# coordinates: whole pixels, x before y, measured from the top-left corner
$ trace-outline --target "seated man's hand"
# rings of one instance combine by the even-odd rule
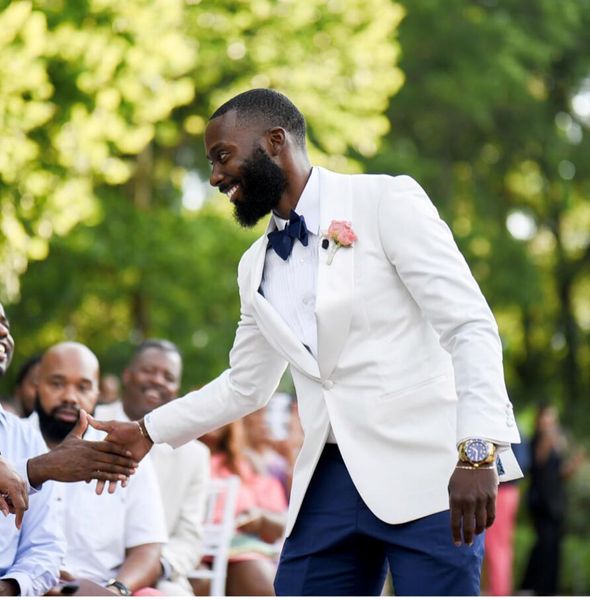
[[[89,423],[95,428],[102,431],[107,432],[106,442],[115,444],[127,450],[133,457],[137,461],[141,461],[149,451],[153,445],[152,441],[142,433],[142,428],[137,421],[128,422],[110,421],[99,421],[89,416]],[[104,481],[98,481],[96,490],[98,494],[102,493],[104,486]],[[113,492],[116,487],[116,481],[109,484],[109,492]]]
[[[17,528],[20,529],[22,522],[24,511],[28,509],[28,487],[18,474],[13,470],[9,464],[0,457],[0,510],[6,517],[10,512],[16,516],[15,523]]]
[[[58,585],[50,589],[44,596],[56,596],[73,595],[70,592],[64,593],[64,584],[70,582],[74,582],[77,580],[69,572],[64,570],[60,570],[59,577],[59,581]]]
[[[49,452],[29,460],[27,466],[30,483],[35,487],[48,480],[53,480],[66,482],[89,481],[93,479],[115,481],[124,481],[135,472],[137,464],[133,459],[130,452],[122,446],[108,441],[84,441],[82,437],[88,426],[88,416],[85,411],[81,409],[79,420],[75,427],[61,443]]]
[[[0,596],[16,596],[20,595],[20,589],[19,585],[16,580],[12,579],[0,579]]]

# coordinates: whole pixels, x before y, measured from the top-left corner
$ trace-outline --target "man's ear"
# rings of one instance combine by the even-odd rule
[[[284,148],[287,142],[287,134],[284,128],[280,127],[273,127],[267,131],[266,135],[268,143],[269,149],[269,153],[271,156],[275,156],[279,155]]]

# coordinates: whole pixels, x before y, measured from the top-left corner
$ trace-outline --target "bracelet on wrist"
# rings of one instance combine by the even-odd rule
[[[149,441],[152,442],[152,441],[146,429],[144,423],[143,425],[141,421],[134,421],[137,425],[142,436]]]

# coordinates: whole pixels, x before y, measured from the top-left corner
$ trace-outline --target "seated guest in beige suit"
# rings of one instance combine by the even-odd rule
[[[203,520],[207,486],[209,478],[209,449],[196,440],[174,450],[168,445],[156,445],[149,454],[156,470],[165,511],[169,537],[169,542],[162,549],[163,574],[158,583],[158,589],[168,595],[183,595],[192,594],[192,589],[186,575],[200,562],[201,525]],[[148,412],[177,397],[181,382],[182,359],[178,348],[171,342],[164,340],[147,340],[138,347],[122,376],[123,390],[121,402],[99,407],[96,412],[98,418],[119,420],[140,419]]]

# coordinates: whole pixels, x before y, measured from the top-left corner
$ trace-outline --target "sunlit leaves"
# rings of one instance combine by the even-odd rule
[[[535,402],[541,389],[571,411],[590,390],[590,340],[586,328],[585,278],[590,270],[590,226],[587,207],[590,194],[590,138],[583,114],[588,101],[590,7],[587,2],[540,0],[532,4],[514,0],[483,2],[419,0],[404,2],[408,13],[397,32],[403,52],[400,64],[407,82],[392,100],[389,113],[393,127],[385,146],[370,162],[371,171],[408,172],[422,182],[449,223],[494,311],[500,316],[500,331],[506,344],[508,384],[516,401]],[[581,431],[588,422],[579,418],[575,424]]]
[[[184,3],[180,0],[152,2],[89,2],[82,13],[76,4],[39,2],[9,2],[0,13],[0,206],[0,290],[5,297],[14,297],[18,290],[18,275],[25,270],[28,258],[41,259],[47,256],[47,241],[54,234],[63,235],[79,222],[91,220],[97,215],[96,185],[119,185],[129,180],[134,171],[133,158],[154,138],[155,124],[170,116],[173,109],[192,100],[195,86],[187,74],[196,61],[196,44],[182,33]],[[159,47],[154,52],[154,39]]]
[[[403,77],[397,66],[398,48],[395,38],[395,31],[404,14],[400,6],[388,0],[313,0],[298,2],[294,0],[242,2],[220,2],[204,0],[189,9],[188,31],[199,40],[198,66],[195,76],[200,88],[211,89],[206,102],[198,104],[208,113],[234,94],[252,87],[273,87],[286,93],[304,113],[308,120],[312,157],[323,164],[358,170],[359,165],[350,159],[350,151],[354,150],[361,155],[371,155],[377,150],[380,139],[388,132],[389,122],[380,114],[386,109],[389,98],[401,87]]]
[[[390,124],[383,112],[404,79],[397,66],[399,50],[395,34],[404,11],[392,0],[154,0],[66,2],[62,0],[36,0],[1,14],[11,22],[0,33],[17,32],[3,43],[12,50],[0,74],[0,102],[17,102],[13,113],[18,117],[28,109],[28,130],[19,132],[13,151],[21,158],[7,161],[13,180],[1,173],[6,208],[0,222],[11,243],[0,241],[3,296],[17,298],[18,280],[30,257],[36,259],[22,278],[21,302],[9,307],[19,341],[17,358],[69,336],[91,344],[106,369],[121,370],[132,343],[149,334],[174,339],[185,352],[187,385],[202,383],[225,367],[237,317],[236,268],[240,254],[261,230],[245,232],[234,224],[226,197],[194,214],[184,209],[182,185],[187,179],[204,180],[208,171],[201,140],[209,114],[223,101],[247,88],[272,86],[288,94],[308,117],[312,160],[340,170],[360,170],[362,158],[375,153]],[[16,64],[27,76],[9,84],[25,86],[7,94],[4,73],[18,74]]]

